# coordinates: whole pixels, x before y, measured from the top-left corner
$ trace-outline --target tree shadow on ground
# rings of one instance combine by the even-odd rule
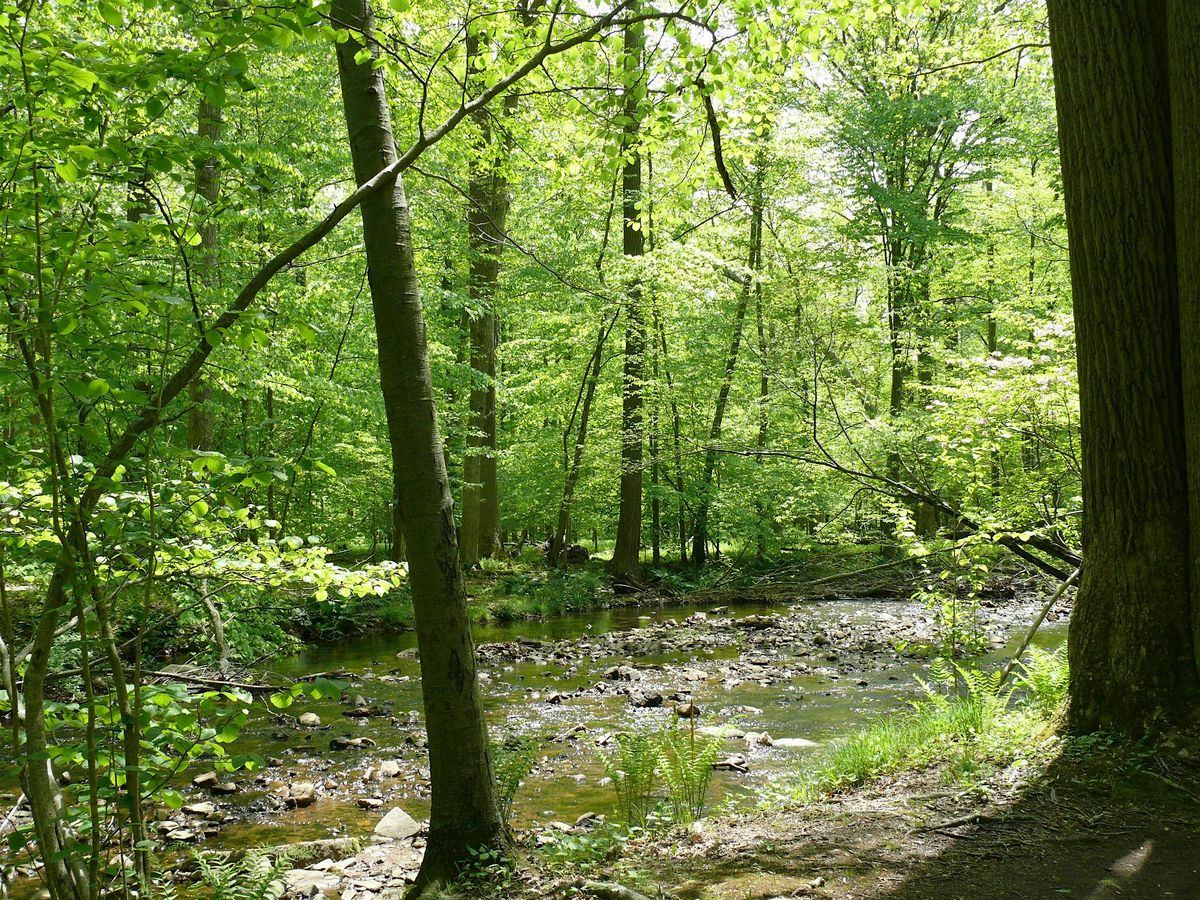
[[[952,835],[950,843],[905,872],[893,887],[880,884],[877,896],[895,900],[934,900],[938,898],[1104,898],[1200,898],[1200,776],[1194,754],[1165,756],[1111,751],[1084,758],[1061,755],[1027,788],[989,812],[981,822],[942,829],[941,834]]]
[[[908,900],[1010,900],[1041,898],[1200,898],[1200,738],[1179,738],[1154,753],[1134,745],[1093,741],[1087,752],[1063,752],[1025,783],[1015,767],[996,773],[985,786],[947,782],[944,770],[906,773],[797,810],[706,822],[687,847],[677,843],[652,866],[655,881],[672,896],[688,900],[759,900],[776,897]]]

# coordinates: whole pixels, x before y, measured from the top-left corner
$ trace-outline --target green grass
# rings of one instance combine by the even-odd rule
[[[999,687],[995,675],[943,666],[934,684],[924,685],[928,696],[910,711],[879,720],[855,734],[838,741],[805,761],[772,802],[807,802],[902,771],[943,764],[951,781],[968,783],[987,770],[1001,767],[1036,752],[1051,726],[1065,694],[1067,679],[1065,654],[1036,652],[1011,686]]]

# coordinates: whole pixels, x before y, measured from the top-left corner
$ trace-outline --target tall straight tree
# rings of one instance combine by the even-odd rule
[[[499,332],[495,304],[509,203],[506,168],[509,142],[502,126],[493,121],[493,112],[483,106],[471,115],[475,130],[468,198],[469,297],[471,302],[466,317],[472,374],[466,455],[464,469],[462,524],[460,539],[463,565],[470,566],[497,554],[501,548],[497,459],[497,419],[496,352]],[[466,40],[469,64],[476,79],[482,75],[479,32],[473,29]],[[511,110],[511,98],[504,109]]]
[[[1200,693],[1196,656],[1200,536],[1200,244],[1200,8],[1191,0],[1051,0],[1049,7],[1076,327],[1082,422],[1085,566],[1070,631],[1070,725],[1078,732],[1110,727],[1134,733],[1151,732],[1194,713]]]
[[[645,356],[647,335],[640,282],[636,276],[627,288],[626,338],[623,373],[621,459],[618,525],[611,566],[614,575],[636,580],[640,577],[641,557],[643,466],[643,399]],[[641,257],[645,251],[641,217],[642,187],[642,167],[640,143],[640,102],[645,93],[643,58],[645,41],[643,22],[633,21],[625,26],[622,73],[624,97],[622,113],[622,188],[623,254],[628,257]],[[629,5],[629,15],[636,17],[639,10],[637,0]]]
[[[742,342],[745,320],[750,301],[757,290],[757,279],[761,263],[763,212],[763,170],[765,166],[765,155],[761,149],[756,156],[750,208],[748,266],[749,273],[742,284],[735,312],[729,350],[725,362],[709,435],[709,445],[706,452],[704,473],[692,537],[692,563],[701,566],[707,559],[707,546],[709,538],[709,518],[718,450],[717,445],[721,437],[724,419]]]
[[[459,558],[452,499],[434,405],[423,313],[413,251],[410,216],[402,179],[366,198],[360,207],[377,339],[380,377],[391,449],[396,496],[404,528],[419,651],[430,760],[432,799],[428,842],[417,885],[435,884],[453,878],[474,847],[508,848],[510,839],[497,802],[487,732],[476,676],[475,654]],[[383,70],[371,65],[379,52],[369,0],[334,0],[332,14],[338,26],[350,29],[349,39],[337,45],[339,75],[356,181],[361,185],[397,160]],[[357,59],[366,46],[366,60]]]

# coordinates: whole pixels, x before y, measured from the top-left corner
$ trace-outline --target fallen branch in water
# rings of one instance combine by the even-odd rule
[[[169,679],[204,686],[233,690],[242,690],[252,693],[274,693],[284,689],[280,686],[256,683],[238,682],[188,674],[180,672],[157,670],[144,672],[145,675],[158,678]]]

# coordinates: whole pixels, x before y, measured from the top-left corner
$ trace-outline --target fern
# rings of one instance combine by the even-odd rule
[[[284,872],[289,864],[286,854],[280,854],[273,859],[265,853],[251,850],[243,854],[232,854],[223,858],[212,857],[201,853],[193,853],[200,876],[200,883],[208,889],[210,900],[279,900],[285,892]]]
[[[666,783],[674,821],[678,823],[688,823],[702,817],[706,808],[708,787],[712,777],[713,765],[719,756],[722,740],[718,737],[702,737],[698,742],[694,726],[686,730],[677,728],[663,730],[660,739],[660,752],[661,764]]]
[[[916,678],[926,695],[925,704],[935,710],[945,718],[950,733],[959,737],[978,736],[988,731],[997,717],[1007,709],[1014,688],[1003,685],[1001,672],[989,672],[955,663],[940,657],[931,666],[932,683]]]
[[[616,749],[612,754],[601,753],[601,759],[617,795],[618,811],[630,826],[644,827],[656,803],[654,793],[658,783],[658,774],[662,756],[659,744],[648,732],[626,732],[615,735]]]
[[[520,786],[533,769],[537,759],[538,745],[532,738],[511,738],[503,743],[493,743],[492,747],[494,772],[501,814],[506,821],[510,818],[515,797]]]
[[[1040,712],[1046,713],[1058,708],[1065,699],[1069,682],[1069,668],[1067,654],[1067,648],[1064,644],[1054,651],[1049,651],[1034,647],[1030,649],[1030,656],[1020,664],[1022,670],[1017,679],[1019,685],[1025,690],[1027,702]]]

